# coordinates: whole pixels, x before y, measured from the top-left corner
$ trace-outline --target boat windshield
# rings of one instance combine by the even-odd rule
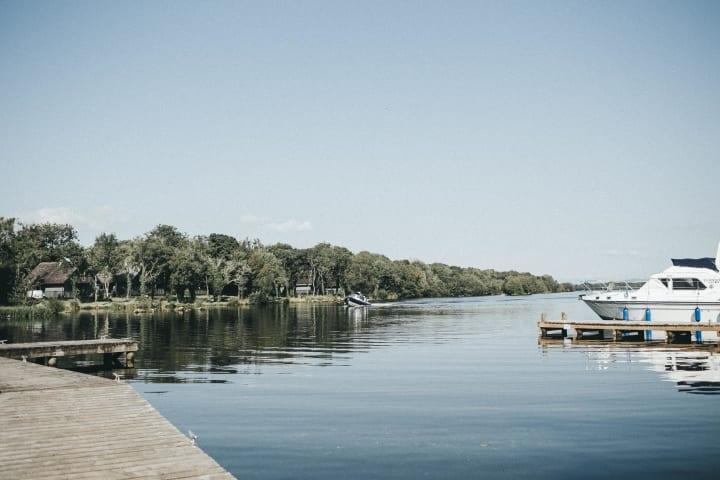
[[[698,279],[694,278],[673,278],[673,290],[702,290],[706,289],[705,284]]]

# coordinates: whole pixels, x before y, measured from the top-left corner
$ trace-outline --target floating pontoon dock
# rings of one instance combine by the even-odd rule
[[[0,357],[0,411],[2,415],[0,434],[0,479],[22,480],[27,479],[97,479],[112,480],[145,478],[162,479],[230,479],[234,478],[165,419],[129,385],[102,378]]]

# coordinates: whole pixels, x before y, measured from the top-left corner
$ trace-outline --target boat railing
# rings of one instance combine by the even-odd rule
[[[603,283],[601,282],[597,283],[583,282],[582,286],[585,288],[585,291],[590,292],[602,291],[604,292],[623,291],[627,293],[635,292],[635,289],[625,280],[620,287],[616,289],[616,282],[611,282]]]

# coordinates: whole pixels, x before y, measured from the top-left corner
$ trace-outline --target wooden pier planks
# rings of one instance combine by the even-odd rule
[[[69,355],[92,354],[117,354],[137,351],[139,349],[137,340],[127,339],[99,339],[97,340],[86,340],[43,342],[22,343],[0,344],[0,356],[2,356],[21,359],[24,355],[27,358],[52,357],[59,357]]]
[[[0,479],[87,479],[120,480],[143,478],[162,479],[230,479],[234,478],[165,419],[127,384],[69,371],[4,358],[0,358],[0,413],[2,420],[0,431]]]
[[[662,331],[667,334],[666,341],[669,343],[678,340],[690,341],[693,332],[716,332],[720,337],[720,324],[706,322],[688,323],[690,322],[678,323],[631,321],[601,321],[587,322],[562,320],[558,321],[548,321],[542,318],[537,324],[541,334],[541,338],[567,338],[569,329],[575,329],[575,337],[579,340],[585,339],[588,333],[590,337],[605,340],[604,331],[611,331],[613,340],[626,340],[628,335],[634,335],[642,340],[646,340],[646,331]],[[592,335],[596,332],[600,335]]]
[[[561,320],[559,321],[538,321],[538,327],[542,329],[562,329],[568,326],[574,328],[601,330],[645,330],[668,331],[686,331],[690,332],[699,331],[720,331],[720,324],[714,323],[669,323],[653,322],[631,321],[616,321],[586,322]]]

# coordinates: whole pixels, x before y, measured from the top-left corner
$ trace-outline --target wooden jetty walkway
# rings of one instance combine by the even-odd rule
[[[540,330],[542,338],[564,338],[569,336],[569,330],[575,330],[575,339],[605,338],[604,332],[609,331],[612,340],[621,341],[630,338],[645,340],[647,331],[658,331],[665,332],[667,343],[678,341],[690,341],[693,332],[716,332],[720,337],[720,324],[704,322],[691,323],[687,322],[683,323],[650,322],[636,321],[571,321],[564,319],[557,321],[551,321],[541,318],[537,325]]]
[[[138,341],[130,339],[97,339],[95,340],[82,340],[43,342],[0,344],[0,356],[20,359],[24,357],[28,358],[57,357],[86,354],[100,354],[114,356],[130,353],[138,351]]]
[[[0,357],[0,412],[2,416],[0,431],[0,480],[41,479],[45,480],[78,479],[120,480],[146,478],[157,479],[230,479],[234,478],[165,419],[128,384],[75,372]]]

